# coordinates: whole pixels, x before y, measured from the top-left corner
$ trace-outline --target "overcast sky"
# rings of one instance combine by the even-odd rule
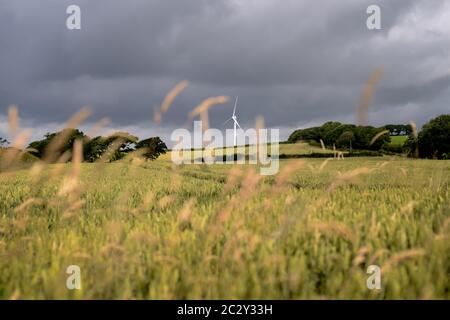
[[[355,111],[363,87],[375,67],[384,67],[384,73],[370,108],[369,122],[374,125],[415,121],[420,125],[437,115],[450,112],[450,0],[344,0],[130,0],[124,1],[94,0],[0,0],[0,136],[6,136],[7,107],[12,104],[18,105],[23,127],[33,128],[33,137],[38,137],[47,131],[58,129],[64,121],[83,106],[91,106],[93,113],[83,128],[107,115],[112,121],[110,128],[130,131],[142,137],[159,134],[168,142],[171,130],[186,124],[187,114],[205,98],[220,95],[239,96],[238,119],[243,127],[252,127],[257,115],[263,115],[268,127],[282,129],[282,138],[286,138],[292,129],[318,124],[331,120],[355,122]],[[152,122],[153,110],[175,84],[184,79],[189,80],[189,86],[176,100],[159,127]],[[66,29],[66,7],[71,4],[80,5],[82,12],[82,30]],[[368,30],[366,26],[366,10],[369,4],[378,4],[381,8],[382,30]],[[210,114],[212,125],[218,128],[232,114],[231,103],[213,108]]]

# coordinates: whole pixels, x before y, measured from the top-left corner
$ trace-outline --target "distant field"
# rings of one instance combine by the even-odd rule
[[[408,136],[391,136],[391,145],[399,145],[403,146],[404,143],[408,140]]]
[[[297,142],[299,143],[289,144],[280,144],[280,154],[285,154],[289,155],[294,154],[300,154],[319,153],[328,153],[333,152],[332,150],[328,149],[323,149],[319,147],[311,146],[310,144],[302,142]]]
[[[0,173],[0,298],[58,299],[77,298],[121,299],[215,299],[219,298],[234,299],[362,298],[381,299],[450,298],[449,269],[450,161],[412,160],[398,158],[326,160],[316,159],[282,161],[278,176],[263,178],[254,172],[254,166],[206,165],[185,165],[178,167],[172,165],[168,154],[153,162],[136,160],[107,164],[82,164],[80,175],[68,164],[50,165],[40,172],[38,167],[28,170]],[[69,291],[65,287],[68,265],[77,265],[81,267],[82,290]],[[372,263],[382,268],[382,290],[368,290],[366,286],[367,268]],[[281,146],[290,152],[304,152],[303,146]]]
[[[305,155],[313,153],[331,153],[334,151],[330,149],[323,149],[320,147],[313,146],[307,143],[303,142],[297,142],[299,143],[285,144],[279,144],[279,154],[292,155]],[[236,154],[249,154],[249,146],[236,147]],[[218,148],[217,150],[221,152],[233,154],[234,148],[232,147],[228,147],[226,148]],[[272,153],[270,145],[267,148],[268,155]],[[165,159],[170,158],[170,153],[164,157]]]

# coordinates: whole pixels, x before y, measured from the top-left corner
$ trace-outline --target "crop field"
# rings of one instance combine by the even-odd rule
[[[119,162],[104,164],[58,164],[0,173],[0,299],[203,299],[270,299],[351,299],[450,298],[449,274],[450,270],[450,161],[412,160],[401,158],[316,159],[281,161],[280,171],[276,176],[262,177],[252,165],[172,165],[167,154],[152,162],[129,157]],[[368,265],[380,265],[382,286],[380,290],[369,290],[366,285]],[[80,266],[82,290],[66,289],[67,269],[71,264]]]
[[[279,147],[279,154],[293,155],[295,154],[302,155],[306,155],[312,153],[327,153],[334,152],[330,149],[322,149],[321,147],[317,147],[313,146],[308,143],[304,142],[300,142],[296,143],[280,144]],[[245,152],[240,152],[243,154],[249,154],[249,147],[241,147],[237,149]],[[233,150],[233,147],[224,148],[224,152],[228,151]],[[271,149],[270,143],[267,147],[268,152],[270,153]]]
[[[333,153],[333,150],[319,147],[313,146],[306,142],[299,142],[293,143],[279,144],[277,152],[280,155],[309,155],[313,153],[318,154],[322,153],[327,154]],[[248,155],[256,152],[256,149],[252,149],[248,146],[241,146],[234,148],[235,147],[215,148],[213,153],[217,156],[218,154],[222,155],[232,155],[234,154],[242,156]],[[197,154],[193,151],[191,151],[191,155],[186,157],[187,158],[193,160],[201,157],[201,153]],[[273,153],[271,144],[267,144],[264,148],[268,155]],[[168,160],[170,157],[170,153],[165,156]],[[200,152],[200,149],[196,149],[197,152]],[[343,153],[345,154],[348,152],[344,151]],[[185,153],[189,151],[184,150]]]
[[[391,139],[391,143],[390,144],[394,145],[398,145],[403,146],[408,139],[408,136],[404,135],[405,136],[391,136],[390,139]]]

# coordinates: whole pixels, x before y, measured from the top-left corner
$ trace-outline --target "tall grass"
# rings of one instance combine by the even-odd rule
[[[254,166],[195,165],[173,168],[167,155],[153,162],[137,162],[130,159],[111,164],[82,164],[77,155],[72,164],[47,165],[40,173],[44,178],[37,184],[31,184],[31,172],[27,170],[0,174],[0,298],[99,298],[103,299],[242,298],[296,299],[301,298],[449,298],[449,205],[450,161],[414,161],[396,158],[381,162],[373,159],[322,160],[318,159],[283,161],[279,176],[264,178],[257,175]],[[73,264],[81,266],[82,290],[69,291],[65,286],[66,267]],[[382,267],[382,290],[366,289],[366,269],[371,263]],[[51,175],[51,169],[62,167],[62,175]],[[80,145],[76,144],[74,154],[79,154]]]
[[[0,171],[0,299],[69,299],[88,298],[111,299],[244,299],[355,298],[359,299],[450,298],[449,272],[450,268],[450,191],[450,161],[413,160],[397,158],[378,160],[368,158],[343,159],[343,153],[333,148],[335,158],[283,161],[277,176],[261,177],[255,165],[172,165],[169,153],[152,162],[146,162],[134,153],[117,163],[107,163],[110,156],[123,142],[120,136],[95,164],[82,164],[83,141],[77,140],[71,150],[61,154],[60,149],[67,139],[67,130],[63,130],[48,146],[43,159],[28,169],[20,170],[13,166],[25,152],[24,146],[30,132],[18,132],[19,122],[17,107],[9,110],[9,128],[14,137],[13,146],[1,154]],[[369,79],[358,107],[358,123],[364,123],[374,90],[383,72],[377,68]],[[214,105],[226,103],[229,97],[220,96],[205,100],[189,114],[189,119],[199,116],[208,129],[208,110]],[[189,84],[184,80],[171,90],[153,117],[158,125],[175,99]],[[373,264],[381,266],[382,290],[370,290],[366,287],[367,267]],[[66,288],[66,270],[69,265],[80,265],[82,289],[73,291]],[[64,128],[74,128],[90,115],[86,107],[70,119]],[[286,153],[307,153],[316,150],[301,144],[281,146]],[[90,132],[95,132],[107,123],[106,118],[95,125]],[[257,129],[264,128],[264,120],[260,117],[255,124]],[[373,142],[387,132],[381,132],[373,138]],[[320,139],[322,153],[327,151]]]

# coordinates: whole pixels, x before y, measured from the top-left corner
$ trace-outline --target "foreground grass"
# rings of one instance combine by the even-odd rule
[[[0,173],[0,298],[55,299],[78,298],[129,299],[272,298],[276,299],[321,298],[450,298],[449,271],[450,161],[391,159],[352,159],[324,161],[320,159],[283,161],[279,175],[262,179],[251,166],[201,165],[172,166],[166,156],[154,162],[128,162],[109,164],[82,164],[80,182],[68,179],[73,175],[71,165],[52,165],[37,173],[33,170]],[[366,268],[373,263],[382,268],[382,290],[366,289]],[[82,290],[69,291],[66,287],[66,267],[77,264],[81,267]]]

